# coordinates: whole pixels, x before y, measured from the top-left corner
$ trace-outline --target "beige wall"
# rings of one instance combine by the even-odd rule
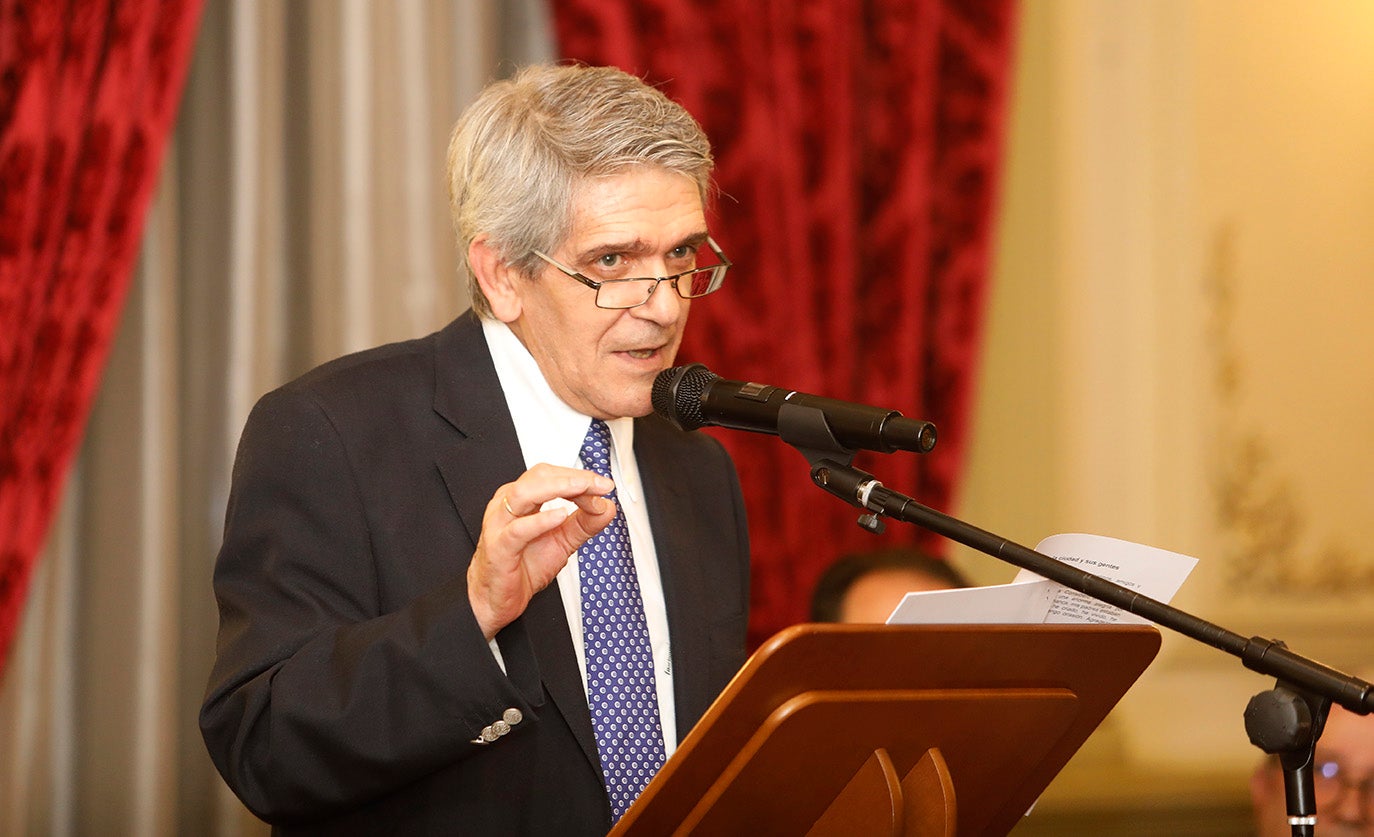
[[[1086,531],[1137,540],[1199,557],[1200,565],[1174,604],[1240,634],[1282,637],[1297,652],[1346,668],[1374,658],[1374,443],[1367,430],[1374,413],[1374,295],[1374,4],[1359,0],[1027,0],[1023,16],[1000,238],[969,480],[957,512],[968,521],[1030,546],[1053,531]],[[1241,715],[1249,696],[1272,685],[1223,653],[1166,632],[1164,652],[1102,730],[1046,795],[1045,813],[1089,807],[1242,807],[1247,771],[1259,754],[1246,740]],[[978,554],[959,552],[955,559],[983,582],[1005,582],[1014,571]]]

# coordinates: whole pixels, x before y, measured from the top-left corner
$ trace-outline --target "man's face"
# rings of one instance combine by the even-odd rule
[[[660,284],[642,307],[610,311],[595,306],[595,291],[549,266],[533,279],[515,277],[513,299],[495,313],[508,324],[531,353],[554,392],[572,408],[596,418],[639,416],[651,413],[651,387],[657,373],[671,366],[680,344],[690,304],[665,283]],[[682,175],[646,166],[611,177],[585,181],[575,192],[572,233],[550,257],[592,279],[665,276],[682,270],[684,256],[702,244],[706,234],[704,211],[696,183]]]
[[[1341,787],[1334,798],[1323,799],[1322,787],[1318,788],[1318,815],[1321,835],[1374,835],[1374,811],[1370,810],[1369,800],[1373,793],[1368,783],[1374,782],[1374,717],[1360,716],[1336,706],[1331,709],[1327,723],[1316,747],[1317,770],[1330,769],[1333,763],[1339,765],[1338,781],[1328,781],[1326,785]],[[1322,783],[1322,776],[1317,776],[1318,783]]]

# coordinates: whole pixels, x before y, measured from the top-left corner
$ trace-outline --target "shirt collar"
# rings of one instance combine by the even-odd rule
[[[516,430],[526,468],[541,462],[564,467],[581,468],[580,453],[591,419],[568,405],[552,390],[532,355],[507,324],[488,317],[481,317],[481,324]],[[617,493],[629,500],[638,500],[642,495],[633,456],[634,418],[607,419],[614,445],[613,468],[618,461]]]

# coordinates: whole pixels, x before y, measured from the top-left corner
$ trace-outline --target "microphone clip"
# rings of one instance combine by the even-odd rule
[[[851,466],[856,453],[836,440],[823,411],[817,408],[788,402],[780,405],[778,416],[778,436],[798,450],[812,466],[812,480],[820,488],[865,511],[856,521],[861,528],[875,535],[885,533],[886,526],[880,510],[868,508],[865,498],[873,486],[879,485],[874,476]]]
[[[778,436],[803,454],[813,467],[823,460],[842,460],[847,467],[854,459],[857,450],[848,448],[838,441],[831,430],[824,411],[819,408],[788,402],[779,405],[777,422]]]

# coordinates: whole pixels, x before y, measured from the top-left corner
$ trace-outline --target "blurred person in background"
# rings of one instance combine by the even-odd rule
[[[903,546],[878,551],[845,555],[830,565],[822,575],[814,590],[811,605],[811,622],[884,623],[907,592],[962,588],[973,585],[949,562],[910,546]]]

